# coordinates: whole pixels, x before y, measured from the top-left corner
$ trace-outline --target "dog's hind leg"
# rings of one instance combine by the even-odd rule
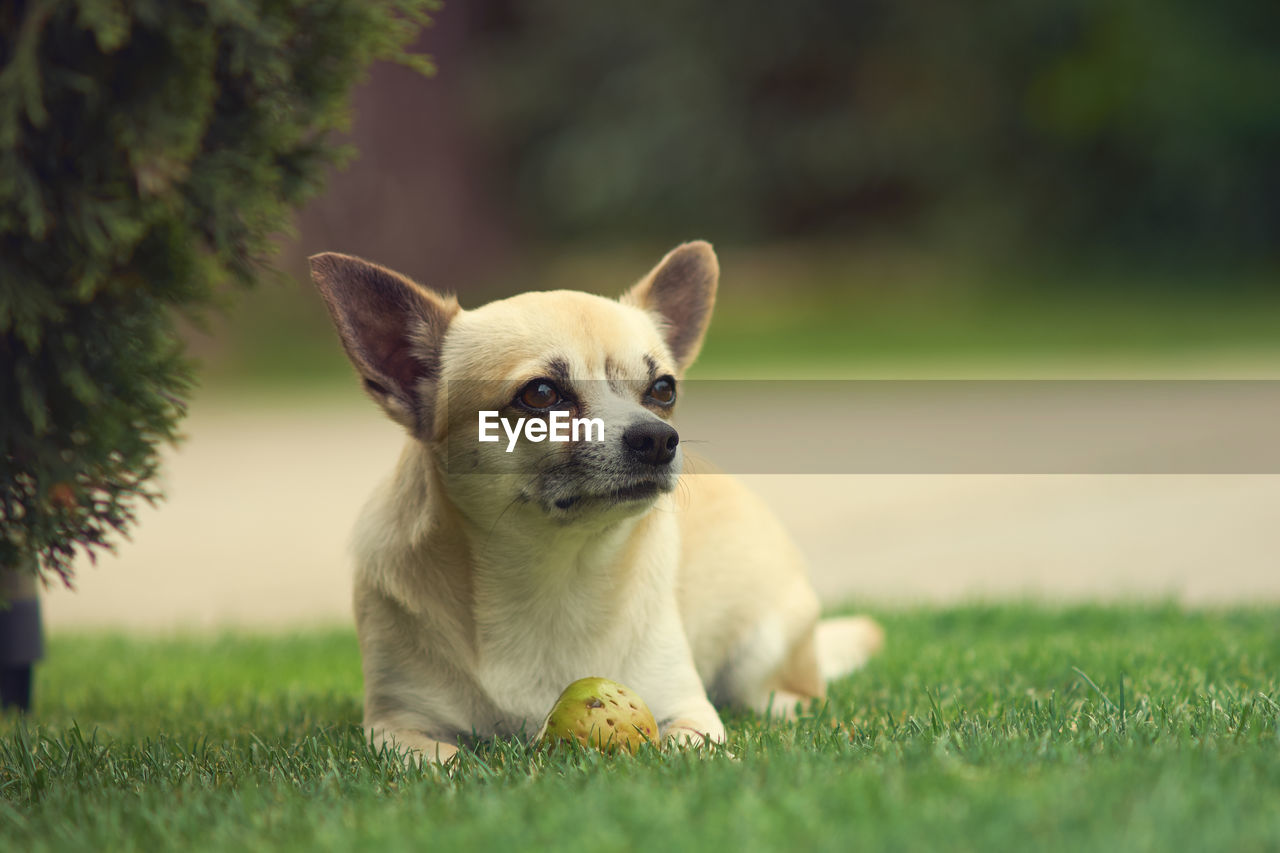
[[[773,719],[794,719],[814,702],[825,698],[825,682],[821,676],[814,639],[814,632],[805,633],[793,647],[780,666],[771,677],[767,679],[751,704],[756,712]]]
[[[814,702],[825,699],[827,682],[848,674],[864,665],[883,646],[883,631],[877,623],[866,617],[822,619],[794,644],[781,664],[757,689],[751,691],[746,704],[758,713],[772,718],[793,719]]]

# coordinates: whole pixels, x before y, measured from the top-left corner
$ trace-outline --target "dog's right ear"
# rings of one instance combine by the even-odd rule
[[[334,253],[323,253],[310,257],[311,276],[324,298],[346,352],[362,378],[365,389],[392,418],[420,437],[429,437],[432,429],[432,410],[440,368],[440,348],[446,329],[460,308],[454,298],[437,295],[396,272],[358,258]]]
[[[622,302],[651,312],[659,321],[666,341],[680,374],[694,361],[701,347],[713,308],[719,276],[719,266],[714,250],[708,242],[699,240],[682,244],[669,252],[653,270],[622,297]]]

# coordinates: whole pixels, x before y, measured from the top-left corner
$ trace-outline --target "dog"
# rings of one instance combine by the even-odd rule
[[[365,390],[409,435],[397,466],[366,506],[356,528],[354,606],[365,686],[364,725],[370,742],[445,764],[476,737],[532,737],[564,687],[581,677],[602,676],[624,683],[648,701],[666,745],[725,741],[718,705],[785,717],[825,695],[826,682],[860,667],[883,643],[882,629],[867,617],[819,620],[819,604],[798,549],[762,501],[727,474],[682,474],[686,456],[672,421],[681,379],[700,350],[715,300],[720,268],[712,246],[702,241],[680,244],[618,300],[574,291],[528,292],[471,310],[390,270],[354,257],[327,252],[310,258],[312,275]],[[602,434],[555,442],[536,439],[570,415],[603,422]],[[496,418],[525,424],[522,440],[479,439]]]

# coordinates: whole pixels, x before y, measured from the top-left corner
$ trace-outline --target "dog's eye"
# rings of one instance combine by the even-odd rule
[[[669,405],[674,402],[676,395],[675,379],[667,375],[656,380],[650,387],[646,395],[661,405]]]
[[[550,381],[543,379],[536,379],[529,382],[521,391],[518,398],[525,406],[535,409],[549,409],[563,400],[562,396],[557,388]]]

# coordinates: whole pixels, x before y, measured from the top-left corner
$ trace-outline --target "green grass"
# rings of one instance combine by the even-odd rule
[[[910,371],[934,376],[1037,373],[1041,369],[1085,375],[1110,366],[1142,373],[1168,362],[1175,373],[1205,361],[1233,376],[1242,370],[1274,376],[1280,368],[1280,273],[1275,268],[1154,270],[1137,263],[1109,270],[1080,263],[1075,270],[1025,262],[981,263],[968,256],[913,247],[873,250],[817,244],[721,250],[722,277],[714,319],[693,376],[749,378],[764,376],[875,376]],[[355,381],[320,300],[308,280],[265,284],[241,297],[209,336],[194,335],[195,351],[204,359],[203,382],[217,389],[313,390],[349,389]],[[568,247],[543,252],[550,258],[521,268],[525,274],[458,295],[468,309],[526,289],[570,288],[615,295],[659,257],[662,249],[588,252]]]
[[[360,731],[358,650],[348,630],[283,637],[228,636],[214,639],[143,639],[98,635],[55,637],[38,682],[39,713],[28,720],[0,720],[0,849],[403,849],[514,850],[961,849],[1273,850],[1280,846],[1280,615],[1276,608],[1193,613],[1173,607],[1055,608],[1002,606],[883,612],[890,645],[867,670],[835,685],[827,708],[798,724],[775,724],[743,714],[728,716],[730,756],[650,753],[613,761],[585,752],[550,755],[508,742],[482,746],[452,775],[403,767],[365,747]]]
[[[925,308],[908,304],[860,305],[855,299],[834,297],[824,304],[786,304],[764,311],[757,307],[722,312],[713,324],[696,368],[699,375],[739,375],[778,369],[875,376],[884,371],[924,369],[938,375],[965,374],[972,366],[993,368],[997,375],[1019,375],[1042,364],[1071,366],[1083,376],[1103,365],[1193,364],[1207,359],[1257,365],[1273,374],[1280,363],[1280,299],[1248,298],[1219,302],[1198,296],[1143,300],[1127,296],[1092,293],[1084,296],[998,299],[991,298]]]

